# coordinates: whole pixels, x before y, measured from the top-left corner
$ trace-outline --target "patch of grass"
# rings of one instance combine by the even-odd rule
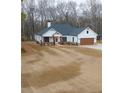
[[[67,65],[56,67],[52,67],[48,70],[45,71],[41,73],[40,71],[31,73],[30,74],[28,73],[29,74],[25,73],[27,74],[22,74],[22,77],[26,77],[30,83],[30,86],[37,88],[47,86],[47,85],[61,81],[65,81],[73,78],[79,75],[80,75],[80,69],[81,63],[72,63]],[[25,84],[22,84],[22,87],[29,87],[27,86],[26,86],[25,82],[21,82]],[[21,78],[24,79],[26,78]],[[21,80],[24,81],[26,80]]]

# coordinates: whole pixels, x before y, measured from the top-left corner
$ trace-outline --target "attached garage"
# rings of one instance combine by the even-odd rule
[[[93,45],[94,43],[94,38],[81,38],[80,41],[80,45]]]

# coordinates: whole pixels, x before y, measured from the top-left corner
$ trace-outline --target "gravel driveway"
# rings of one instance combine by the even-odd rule
[[[83,45],[79,47],[83,47],[95,49],[102,50],[102,44],[97,44],[93,45]]]

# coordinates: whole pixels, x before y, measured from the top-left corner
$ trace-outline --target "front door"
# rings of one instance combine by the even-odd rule
[[[53,37],[54,39],[54,43],[57,44],[61,42],[61,37],[55,36],[57,37]]]
[[[58,44],[59,40],[58,41],[58,37],[55,37],[55,43]]]

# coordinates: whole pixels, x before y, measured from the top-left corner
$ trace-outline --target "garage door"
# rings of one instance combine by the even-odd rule
[[[80,41],[80,45],[90,45],[94,44],[94,38],[81,38]]]

